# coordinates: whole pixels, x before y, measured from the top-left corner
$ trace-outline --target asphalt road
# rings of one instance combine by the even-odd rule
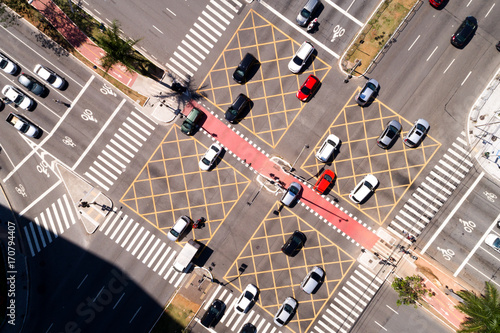
[[[43,146],[33,150],[32,140],[12,140],[12,127],[1,131],[2,153],[1,175],[14,208],[25,217],[21,222],[33,284],[30,305],[39,311],[30,313],[27,330],[63,331],[73,324],[92,331],[127,330],[139,331],[151,325],[184,276],[171,272],[170,261],[180,246],[166,242],[165,233],[178,215],[187,214],[194,219],[204,215],[210,218],[206,228],[189,233],[183,241],[191,235],[208,246],[200,263],[211,267],[218,281],[230,281],[224,295],[230,305],[246,283],[258,281],[262,293],[253,319],[266,328],[284,297],[293,293],[303,304],[288,327],[295,332],[310,330],[321,333],[335,319],[330,310],[357,302],[354,293],[364,285],[376,290],[380,283],[355,262],[360,248],[301,204],[275,215],[277,196],[259,188],[255,174],[228,151],[211,173],[201,173],[197,167],[198,160],[213,139],[202,130],[192,139],[183,136],[178,129],[182,119],[165,128],[146,118],[121,93],[106,90],[103,82],[71,57],[57,56],[58,49],[41,47],[29,27],[9,28],[5,43],[11,45],[8,54],[26,70],[41,59],[69,80],[69,88],[62,93],[52,89],[48,98],[40,100],[29,117],[44,129]],[[285,70],[293,50],[307,35],[293,24],[299,4],[280,0],[269,7],[255,3],[236,12],[216,45],[228,56],[221,62],[220,53],[209,52],[193,78],[204,89],[218,91],[202,102],[206,109],[220,115],[243,87],[258,105],[238,129],[260,148],[291,162],[298,158],[297,173],[312,182],[322,166],[315,162],[314,153],[328,131],[340,132],[345,143],[331,166],[340,177],[331,195],[340,200],[339,204],[374,229],[389,223],[394,213],[403,207],[409,194],[437,163],[438,157],[406,165],[409,175],[397,168],[383,169],[385,164],[372,156],[377,154],[375,140],[385,121],[368,122],[378,110],[402,118],[405,131],[418,116],[429,120],[432,126],[424,146],[439,155],[454,143],[464,126],[468,111],[499,63],[493,46],[497,28],[493,19],[498,9],[485,8],[475,1],[466,9],[452,2],[440,12],[423,3],[368,77],[376,78],[382,85],[377,101],[361,111],[351,99],[365,79],[353,79],[346,85],[336,66],[337,58],[372,9],[357,1],[344,15],[350,4],[324,5],[320,15],[321,30],[312,36],[318,43],[314,61],[305,69],[321,72],[322,86],[308,105],[299,104],[293,96],[306,75],[292,76]],[[143,38],[139,45],[162,64],[168,63],[184,35],[198,22],[207,3],[148,4],[130,3],[125,5],[91,4],[98,17],[117,18],[128,37]],[[251,18],[268,22],[290,40],[289,45],[259,50],[260,61],[278,59],[276,70],[255,75],[276,75],[268,82],[284,82],[279,85],[267,83],[268,94],[259,102],[262,85],[228,88],[228,77],[241,56],[225,51],[243,21],[250,26]],[[437,260],[456,269],[499,214],[483,192],[498,193],[498,186],[484,178],[474,189],[471,203],[463,204],[440,236],[440,244],[455,251],[450,261],[440,257],[435,246],[428,252]],[[71,223],[72,205],[66,206],[66,214],[54,212],[64,206],[66,192],[49,166],[56,160],[92,182],[112,199],[117,210],[94,235],[87,235],[79,223]],[[404,190],[380,189],[366,206],[356,208],[346,197],[361,174],[377,171],[384,185],[394,179],[403,182]],[[480,257],[460,272],[474,285],[482,279],[475,266],[486,276],[493,276],[498,255],[483,245],[473,255]],[[465,15],[476,14],[481,28],[465,50],[457,50],[449,44],[449,37]],[[311,263],[325,265],[328,279],[316,297],[306,298],[297,287]],[[478,175],[472,170],[418,242],[421,247]],[[287,259],[278,249],[294,229],[307,230],[308,242],[299,256]],[[382,316],[387,319],[378,323],[387,328],[405,328],[405,320],[385,309],[381,315],[371,309],[359,323],[371,323],[370,318]],[[261,111],[269,118],[273,139],[250,123]],[[236,330],[230,315],[217,328],[218,332]],[[80,311],[89,297],[93,300],[96,317]],[[361,149],[348,149],[356,140],[363,140],[366,158],[355,154]],[[285,105],[295,105],[287,119],[274,118]],[[469,234],[458,219],[477,223]],[[50,101],[53,97],[71,103],[70,110]],[[346,31],[331,42],[336,25]],[[412,161],[397,152],[395,164]],[[225,77],[213,74],[221,68],[229,74]],[[242,264],[248,265],[242,275],[237,271]],[[3,75],[6,84],[15,78]],[[118,279],[125,288],[114,288]],[[120,281],[121,272],[126,272],[127,278]],[[349,320],[355,322],[362,310]],[[54,319],[54,308],[61,315]],[[59,231],[51,234],[42,228]],[[69,292],[76,296],[67,301]],[[98,297],[107,294],[108,301]]]

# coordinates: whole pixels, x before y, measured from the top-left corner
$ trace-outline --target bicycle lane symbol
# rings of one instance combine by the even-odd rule
[[[334,42],[336,38],[343,36],[344,32],[345,34],[345,29],[340,26],[341,25],[336,25],[333,30],[333,36],[331,40],[331,42]]]
[[[441,252],[445,260],[450,261],[455,254],[455,252],[453,250],[449,249],[442,249],[439,247],[437,247],[437,250]]]

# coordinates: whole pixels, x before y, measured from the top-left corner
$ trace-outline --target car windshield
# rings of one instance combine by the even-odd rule
[[[285,304],[284,308],[284,312],[285,311],[289,313],[291,313],[293,309],[289,304]]]
[[[417,124],[416,127],[419,131],[424,132],[426,128],[421,124]],[[421,133],[416,133],[419,135],[421,135]]]
[[[178,232],[172,228],[170,232],[171,232],[171,233],[174,237],[178,237],[179,236],[179,232]]]
[[[0,68],[2,68],[2,69],[6,67],[8,63],[4,59],[0,59]]]
[[[364,183],[364,187],[365,186],[371,190],[373,189],[373,186],[367,181],[365,181]]]
[[[373,91],[377,90],[376,89],[376,87],[372,82],[368,82],[366,85],[365,91],[367,90],[366,88],[368,88],[372,90]]]
[[[327,141],[330,145],[335,146],[335,142],[329,139]]]
[[[210,163],[210,161],[208,159],[204,157],[202,160],[202,163],[206,165],[209,165]]]
[[[311,14],[312,13],[308,11],[308,10],[304,8],[303,10],[302,8],[301,15],[302,17],[306,18],[306,19],[310,17]]]
[[[253,294],[248,291],[247,292],[246,290],[245,295],[244,297],[248,299],[252,299],[253,298]]]
[[[240,69],[237,69],[235,73],[236,76],[242,78],[244,76],[244,72]]]
[[[294,236],[291,241],[290,245],[294,247],[294,248],[301,244],[302,240],[297,236]]]
[[[333,180],[331,176],[329,175],[325,175],[324,178],[326,181],[331,182]]]
[[[322,278],[315,272],[312,272],[311,275],[311,279],[316,280],[314,281],[318,281]]]
[[[304,86],[301,88],[301,92],[306,95],[309,95],[311,91],[308,87]]]
[[[16,104],[20,104],[24,99],[25,98],[21,95],[17,95],[17,98],[14,99],[16,100],[12,101]]]
[[[392,139],[394,137],[397,132],[396,128],[394,126],[390,125],[386,134],[386,136]]]
[[[293,59],[293,63],[300,66],[301,65],[302,65],[303,60],[297,56],[296,55]]]
[[[293,195],[297,195],[299,191],[299,189],[294,186],[289,188],[289,192],[293,194]]]
[[[493,242],[493,246],[500,249],[500,238],[495,238],[497,239]]]
[[[231,114],[235,116],[239,115],[238,114],[238,111],[237,110],[233,108],[229,108],[228,110],[230,114]]]

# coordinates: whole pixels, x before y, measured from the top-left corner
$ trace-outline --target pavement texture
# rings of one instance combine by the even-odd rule
[[[470,111],[467,124],[467,132],[472,156],[486,173],[500,181],[500,69],[478,99]],[[401,260],[396,271],[398,275],[403,276],[418,274],[425,278],[427,287],[434,291],[435,296],[424,300],[433,307],[435,313],[447,321],[452,327],[457,328],[464,318],[463,314],[453,307],[459,302],[453,291],[468,289],[473,290],[448,274],[442,269],[429,261],[424,256],[415,261]],[[221,139],[226,148],[234,152],[250,168],[270,181],[281,181],[281,187],[285,187],[297,179],[280,165],[270,160],[268,156],[245,140],[208,111],[207,118],[202,127],[217,140]],[[309,207],[318,212],[348,237],[355,240],[366,249],[371,249],[380,239],[373,231],[368,230],[349,215],[339,210],[332,204],[305,186],[301,197]],[[33,0],[32,5],[41,12],[58,31],[88,60],[100,67],[100,58],[105,53],[79,30],[71,20],[50,0]],[[15,325],[4,324],[2,332],[19,332],[27,312],[28,300],[28,270],[19,239],[15,239],[15,266],[14,270],[16,295]],[[121,66],[114,66],[108,73],[130,87],[147,96],[149,91],[156,91],[169,88],[169,86],[127,71]],[[146,103],[144,113],[163,123],[173,122],[181,111],[179,106],[173,107],[163,101],[158,103]],[[15,219],[10,209],[9,203],[2,190],[0,194],[0,203],[3,207],[0,212],[0,234],[6,262],[9,228]],[[88,203],[94,203],[97,198],[102,199],[106,206],[112,207],[111,201],[82,180],[74,186],[87,188],[78,195]],[[81,202],[76,201],[75,206],[88,223],[95,226],[102,218],[102,214],[96,214],[95,204],[81,206]],[[191,105],[182,110],[183,114],[188,115]]]

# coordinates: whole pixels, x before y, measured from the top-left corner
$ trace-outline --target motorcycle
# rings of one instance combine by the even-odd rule
[[[192,228],[195,229],[201,229],[204,225],[205,219],[206,218],[202,217],[195,222],[193,224]]]
[[[307,27],[307,32],[313,32],[318,24],[318,18],[316,18],[312,20]]]

